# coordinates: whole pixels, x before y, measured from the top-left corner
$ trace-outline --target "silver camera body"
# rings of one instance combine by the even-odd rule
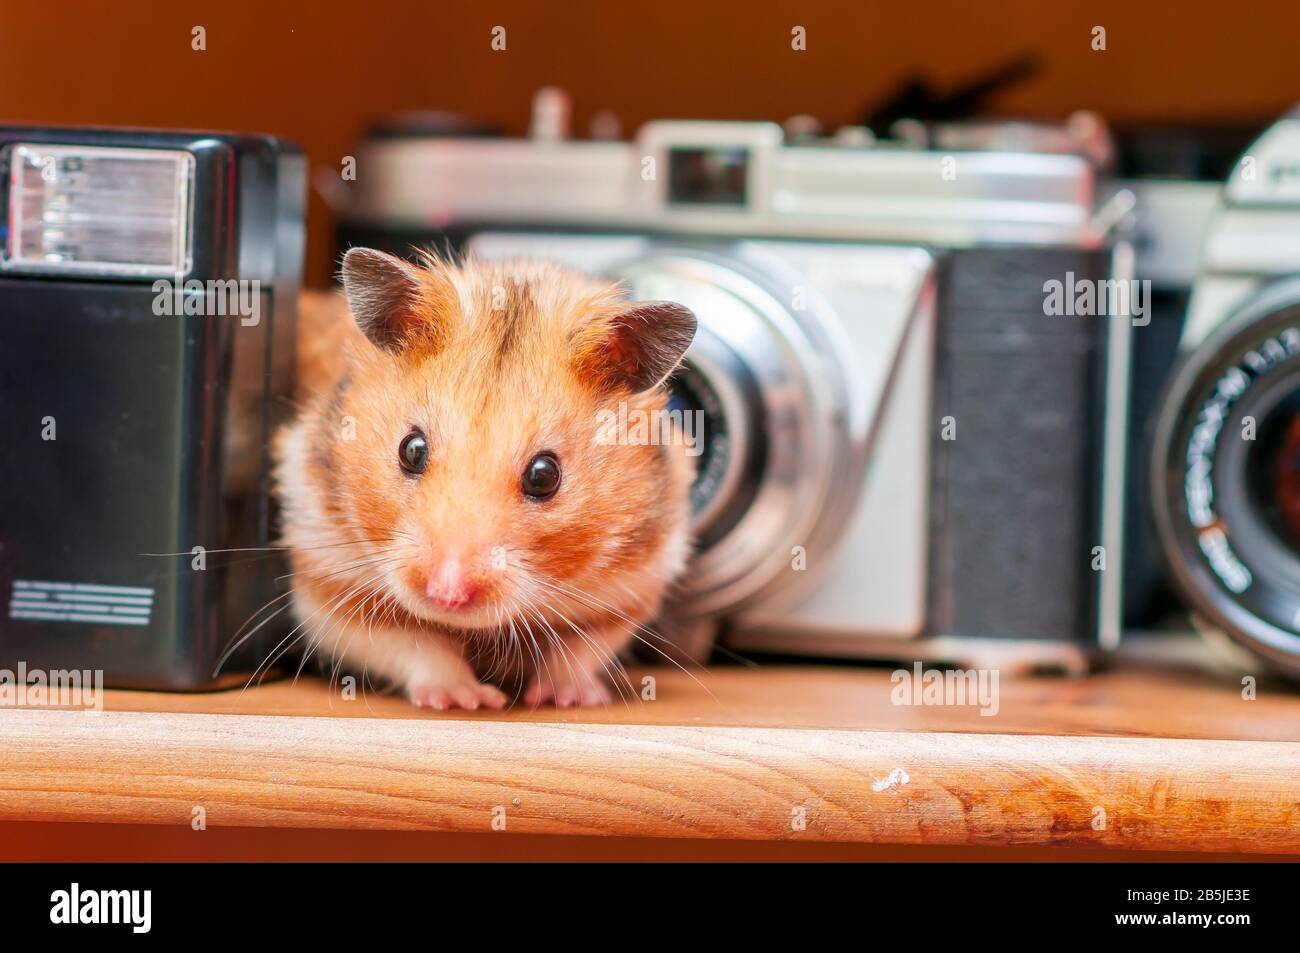
[[[1094,219],[1094,167],[1082,156],[985,151],[943,152],[851,134],[790,144],[774,123],[649,122],[632,142],[413,136],[372,138],[358,156],[366,171],[346,219],[351,240],[395,248],[440,239],[485,258],[542,257],[624,282],[635,296],[677,300],[696,312],[701,330],[673,384],[676,405],[704,411],[705,433],[693,495],[697,552],[670,611],[672,632],[696,655],[720,623],[724,643],[736,649],[845,657],[932,658],[1080,669],[1092,651],[1118,642],[1128,321],[1045,315],[1045,282],[1123,278],[1130,259]]]
[[[1296,109],[1268,129],[1238,161],[1224,187],[1221,204],[1208,232],[1180,346],[1181,357],[1160,404],[1152,445],[1150,491],[1159,539],[1172,579],[1204,632],[1227,635],[1283,672],[1300,678],[1300,109]]]
[[[1181,344],[1184,350],[1193,349],[1266,285],[1300,273],[1300,107],[1272,125],[1238,162],[1226,184],[1200,256],[1200,271],[1195,284]]]

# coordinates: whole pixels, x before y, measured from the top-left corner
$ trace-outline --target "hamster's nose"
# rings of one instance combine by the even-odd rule
[[[445,609],[461,609],[473,602],[478,593],[478,587],[460,560],[453,556],[434,566],[427,575],[425,594],[432,602]]]

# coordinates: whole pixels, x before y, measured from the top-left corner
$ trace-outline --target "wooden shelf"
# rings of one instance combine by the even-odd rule
[[[204,695],[110,692],[103,713],[0,709],[0,821],[82,821],[186,825],[201,807],[209,827],[267,827],[488,832],[503,809],[507,831],[525,833],[947,845],[1056,845],[1175,851],[1300,852],[1300,695],[1282,685],[1262,685],[1257,700],[1243,700],[1237,677],[1136,668],[1077,680],[1030,678],[1002,681],[997,715],[983,717],[975,707],[894,706],[888,670],[784,667],[697,672],[643,671],[655,678],[657,699],[595,710],[433,713],[414,710],[398,699],[371,695],[347,702],[314,678]],[[801,811],[807,827],[791,824]]]

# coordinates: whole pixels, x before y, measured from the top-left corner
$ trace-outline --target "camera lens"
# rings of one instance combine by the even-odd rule
[[[695,349],[695,357],[686,361],[671,381],[670,409],[697,416],[695,453],[696,475],[691,491],[694,536],[697,548],[710,546],[722,539],[747,512],[762,482],[766,453],[764,409],[757,385],[743,361],[720,340],[702,340],[713,333],[705,329]]]
[[[1300,557],[1300,391],[1291,394],[1261,422],[1256,445],[1247,456],[1247,476],[1251,500],[1264,522],[1293,553]]]
[[[1151,457],[1151,491],[1156,530],[1174,582],[1200,622],[1252,649],[1285,672],[1300,676],[1300,281],[1290,280],[1266,287],[1179,361],[1159,405]]]
[[[834,336],[836,324],[814,306],[797,310],[784,303],[797,300],[795,275],[783,278],[778,261],[749,262],[741,252],[725,256],[684,247],[679,253],[662,253],[628,262],[615,271],[637,298],[674,300],[690,308],[698,316],[698,333],[671,385],[671,409],[699,413],[692,503],[695,550],[691,570],[679,584],[682,606],[702,613],[737,609],[806,575],[788,572],[795,547],[827,551],[845,527],[844,513],[855,505],[863,482],[865,436],[849,431],[850,374],[845,362],[849,349]]]
[[[691,490],[691,507],[697,525],[719,499],[721,489],[732,461],[728,419],[722,408],[721,398],[704,375],[688,362],[677,371],[670,383],[669,411],[687,418],[698,417],[702,424],[695,430],[696,474]]]

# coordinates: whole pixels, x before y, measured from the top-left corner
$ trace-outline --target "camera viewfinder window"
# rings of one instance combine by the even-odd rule
[[[748,150],[743,148],[675,148],[669,151],[669,203],[681,205],[714,205],[743,207],[747,201]]]

